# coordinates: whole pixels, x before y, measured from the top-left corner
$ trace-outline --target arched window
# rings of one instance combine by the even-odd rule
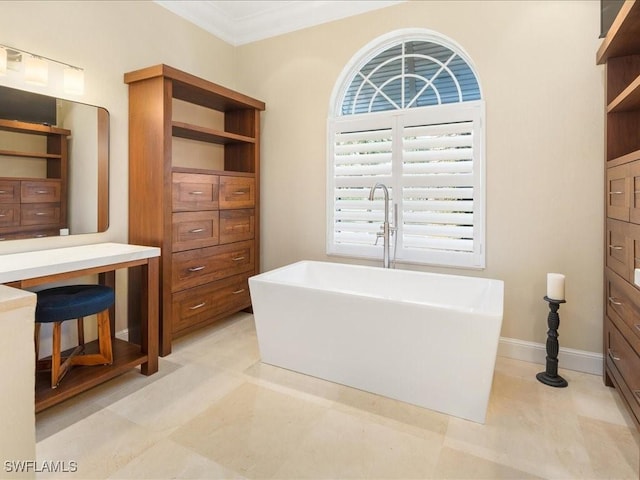
[[[384,218],[384,203],[378,191],[375,201],[369,201],[370,188],[377,183],[385,183],[392,199],[393,224],[397,229],[393,237],[392,257],[401,262],[477,268],[484,268],[484,105],[479,81],[469,58],[460,47],[444,36],[423,30],[394,32],[361,51],[344,71],[334,90],[329,121],[328,216],[327,253],[381,259],[383,245],[375,240]]]

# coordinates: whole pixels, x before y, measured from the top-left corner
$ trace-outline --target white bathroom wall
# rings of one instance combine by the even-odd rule
[[[505,281],[505,314],[501,336],[539,344],[547,340],[546,272],[558,272],[566,274],[568,303],[561,307],[560,345],[575,349],[601,353],[602,336],[603,96],[603,68],[595,65],[595,53],[599,45],[599,1],[410,1],[409,2],[240,47],[237,78],[240,86],[265,102],[262,160],[262,262],[265,270],[303,259],[351,260],[325,256],[325,232],[326,124],[331,92],[343,68],[360,49],[381,35],[403,28],[423,28],[437,31],[457,41],[472,58],[480,78],[486,102],[487,226],[487,269],[480,271],[403,266],[407,268],[497,278]]]

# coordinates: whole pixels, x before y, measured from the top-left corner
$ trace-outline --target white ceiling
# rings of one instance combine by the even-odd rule
[[[343,18],[386,7],[407,0],[385,1],[381,0],[367,1],[316,1],[310,0],[288,1],[254,1],[232,0],[215,1],[193,0],[155,0],[156,3],[227,42],[236,46]]]

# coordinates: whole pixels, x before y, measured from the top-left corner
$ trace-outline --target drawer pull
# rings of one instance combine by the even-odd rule
[[[640,324],[634,324],[634,327],[638,330],[640,331]]]
[[[0,214],[0,217],[6,217],[6,214]]]
[[[41,238],[46,237],[46,234],[36,234],[35,233],[34,238]]]
[[[198,266],[196,267],[192,267],[188,268],[188,271],[191,272],[195,272],[200,271],[205,269],[205,266]]]
[[[192,191],[188,193],[191,195],[201,195],[205,192],[201,191]]]
[[[0,194],[5,194],[9,192],[5,190],[0,190]]]
[[[245,257],[243,256],[237,256],[239,257],[235,257],[231,259],[235,262],[240,261],[245,259]]]
[[[613,245],[609,245],[609,248],[613,250],[622,250],[624,247],[623,246]]]
[[[610,302],[614,305],[618,306],[622,306],[623,304],[622,302],[616,301],[616,298],[611,296],[608,297],[609,302]]]
[[[235,295],[239,294],[245,291],[245,289],[243,288],[238,290],[237,290],[233,292],[231,292]]]
[[[193,229],[188,232],[190,233],[200,233],[204,231],[204,228],[195,228],[197,229]]]
[[[46,190],[37,190],[36,193],[39,194],[46,194],[49,192]]]
[[[235,191],[234,190],[233,195],[243,195],[246,193],[242,191]]]
[[[635,395],[637,400],[640,400],[640,390],[633,390],[633,394]]]
[[[608,354],[611,359],[615,361],[620,361],[621,359],[620,357],[616,357],[615,354],[611,348],[608,349]]]
[[[36,212],[35,215],[38,216],[45,216],[48,214],[45,212]]]
[[[195,310],[204,307],[206,304],[206,302],[202,302],[202,303],[196,305],[189,308],[191,310]]]
[[[611,195],[620,195],[624,193],[623,191],[612,191],[608,193]],[[639,193],[637,192],[636,192],[634,193]]]

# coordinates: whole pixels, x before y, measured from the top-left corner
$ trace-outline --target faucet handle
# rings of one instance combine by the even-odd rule
[[[384,237],[384,232],[382,231],[378,231],[380,232],[376,232],[376,239],[374,245],[374,246],[377,245],[379,239]],[[382,226],[381,228],[383,228]]]

